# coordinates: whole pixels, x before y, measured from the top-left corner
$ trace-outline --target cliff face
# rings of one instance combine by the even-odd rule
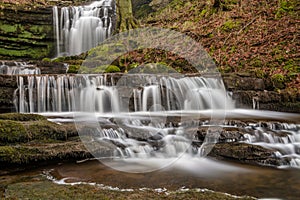
[[[37,59],[47,57],[51,57],[54,52],[54,37],[53,30],[52,9],[51,7],[43,8],[39,7],[38,9],[19,6],[0,6],[0,59]]]

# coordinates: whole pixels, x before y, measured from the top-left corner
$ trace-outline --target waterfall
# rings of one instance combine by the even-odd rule
[[[212,77],[162,76],[156,76],[144,74],[130,74],[121,76],[117,74],[87,75],[31,75],[18,77],[18,88],[15,92],[15,106],[19,112],[41,113],[58,112],[60,116],[64,112],[80,112],[85,121],[78,122],[81,126],[87,125],[87,129],[77,131],[92,135],[91,141],[86,143],[97,141],[101,146],[108,146],[114,150],[112,157],[120,159],[129,159],[159,158],[170,159],[175,159],[183,154],[196,155],[200,156],[206,150],[196,145],[206,142],[198,139],[195,135],[199,126],[209,128],[206,134],[215,133],[219,131],[216,126],[224,127],[224,122],[215,122],[210,120],[214,114],[218,115],[223,110],[229,109],[226,115],[234,119],[272,119],[272,120],[290,117],[281,113],[269,113],[265,111],[258,111],[230,110],[234,108],[234,104],[229,94],[222,90],[222,81]],[[291,124],[275,122],[262,122],[257,124],[249,123],[238,128],[243,135],[243,142],[261,146],[274,151],[274,157],[278,162],[278,166],[285,167],[289,166],[300,168],[300,126],[296,124]],[[219,140],[212,135],[207,138],[208,143],[215,143]],[[90,126],[90,117],[95,117],[97,127]],[[99,123],[104,124],[104,129],[98,129]],[[192,142],[196,143],[193,147]]]
[[[134,86],[128,90],[127,83],[120,85],[114,84],[114,77],[110,75],[110,79],[105,75],[46,75],[42,76],[35,76],[19,77],[18,87],[18,91],[15,96],[16,107],[19,112],[68,112],[73,111],[96,112],[104,113],[109,112],[113,113],[131,111],[160,111],[165,110],[169,111],[176,110],[195,110],[218,109],[233,108],[234,104],[227,94],[220,89],[222,85],[219,81],[213,78],[195,77],[183,77],[179,78],[169,77],[163,77],[154,79],[149,76],[139,77],[144,79],[144,85],[138,84]],[[137,75],[133,79],[137,79]]]
[[[261,146],[265,148],[275,150],[275,154],[274,156],[281,160],[281,167],[285,167],[290,166],[299,168],[300,166],[300,125],[283,123],[277,123],[267,122],[269,123],[257,124],[249,124],[246,128],[248,133],[243,135],[246,139],[245,142]]]
[[[56,40],[56,54],[57,56],[61,55],[60,50],[60,39],[59,24],[59,17],[58,8],[59,7],[55,6],[53,8],[53,19],[54,33],[54,37]]]
[[[20,62],[6,61],[1,61],[0,68],[0,74],[13,75],[28,75],[41,74],[41,70],[33,65],[29,64],[25,62]]]
[[[113,0],[102,0],[98,1],[95,1],[89,5],[82,6],[62,7],[59,12],[58,7],[53,7],[53,15],[54,29],[56,41],[57,49],[56,47],[57,56],[62,56],[77,55],[81,53],[85,52],[92,48],[96,46],[110,36],[113,28],[113,21],[115,13],[115,6]]]

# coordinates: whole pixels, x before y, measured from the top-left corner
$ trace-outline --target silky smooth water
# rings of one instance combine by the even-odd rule
[[[115,113],[126,111],[141,111],[186,110],[229,109],[234,107],[234,103],[226,93],[222,82],[217,79],[201,77],[184,77],[178,78],[168,77],[156,78],[149,75],[141,76],[143,80],[142,84],[138,83],[133,86],[127,86],[128,82],[121,85],[114,83],[114,77],[105,75],[46,75],[42,76],[35,76],[19,77],[18,85],[18,89],[15,96],[16,108],[19,112],[58,112],[79,111],[86,112]],[[138,78],[135,75],[133,79]]]
[[[36,75],[41,74],[41,70],[37,67],[35,65],[29,64],[25,62],[19,62],[5,61],[1,61],[0,66],[0,74],[11,75]]]
[[[63,56],[77,55],[87,51],[92,48],[96,46],[110,36],[113,29],[113,24],[115,9],[114,1],[110,0],[102,0],[98,1],[95,1],[88,5],[82,6],[61,7],[60,9],[56,6],[53,7],[53,12],[54,30],[56,41],[56,57]]]

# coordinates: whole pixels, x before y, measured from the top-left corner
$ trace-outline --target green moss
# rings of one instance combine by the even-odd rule
[[[234,29],[235,29],[240,26],[240,22],[238,21],[234,21],[230,19],[230,20],[227,21],[223,24],[222,29],[224,31],[228,32]]]
[[[250,63],[250,66],[252,66],[256,68],[260,68],[263,67],[263,62],[258,58],[253,59]]]
[[[18,147],[6,146],[0,146],[0,163],[20,164],[23,164],[28,163],[33,160],[36,155],[40,153],[39,150],[34,148],[35,149],[21,147],[17,146]]]
[[[42,61],[45,62],[51,62],[51,59],[49,58],[43,58]]]
[[[0,144],[9,144],[22,143],[34,140],[40,141],[55,140],[67,140],[67,134],[66,130],[63,126],[50,122],[46,120],[32,121],[20,122],[8,120],[0,120]]]
[[[109,65],[105,70],[106,73],[111,73],[120,72],[121,71],[119,67],[113,65]]]
[[[0,119],[2,120],[6,120],[23,121],[36,121],[45,120],[47,119],[43,116],[35,114],[30,114],[14,113],[7,113],[5,114],[0,114]]]
[[[4,45],[1,45],[0,52],[0,56],[6,57],[19,58],[26,58],[39,59],[51,55],[53,51],[54,43],[48,39],[52,37],[52,26],[48,25],[41,25],[43,24],[38,25],[18,23],[10,24],[0,21],[0,40],[3,41]]]
[[[128,67],[130,71],[131,70],[137,68],[140,64],[135,62],[128,65],[130,66]]]
[[[296,9],[297,11],[297,5],[299,6],[297,2],[297,0],[279,0],[279,6],[277,10],[276,9],[275,18],[277,19],[281,18],[283,15],[287,14],[294,15],[294,13],[297,17]]]
[[[53,58],[52,62],[56,62],[56,63],[60,62],[64,62],[65,58],[63,57],[59,57],[54,59]]]
[[[67,133],[65,129],[60,125],[47,121],[40,121],[38,122],[29,124],[26,128],[27,128],[27,132],[29,133],[30,137],[30,139],[34,140],[46,140],[50,139],[59,140],[66,140],[67,138]]]
[[[254,72],[256,77],[259,78],[265,78],[267,76],[266,72],[265,72],[261,69],[256,69]]]
[[[13,25],[5,24],[1,22],[0,23],[0,31],[3,33],[16,33],[18,29],[18,25],[16,24]]]
[[[78,73],[79,70],[81,66],[79,65],[69,65],[69,67],[67,73]]]
[[[15,160],[14,159],[16,152],[15,148],[14,148],[10,146],[0,146],[0,162],[10,162],[11,160]]]
[[[285,82],[286,80],[284,75],[282,74],[275,74],[273,75],[272,75],[271,79],[273,84],[276,89],[284,89],[285,87]]]
[[[47,48],[39,47],[22,46],[22,49],[13,49],[1,48],[0,46],[0,56],[10,57],[15,58],[28,58],[37,59],[45,57],[52,53],[52,46],[50,43]]]
[[[4,143],[4,144],[17,142],[21,142],[26,141],[27,137],[28,139],[28,134],[24,126],[19,122],[17,122],[9,120],[0,120],[0,143]]]

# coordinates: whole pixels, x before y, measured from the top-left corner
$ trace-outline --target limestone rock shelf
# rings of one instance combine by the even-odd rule
[[[5,6],[0,8],[0,59],[37,59],[47,57],[54,55],[54,43],[53,28],[52,11],[52,7],[39,8],[37,9],[32,8],[14,7]]]

